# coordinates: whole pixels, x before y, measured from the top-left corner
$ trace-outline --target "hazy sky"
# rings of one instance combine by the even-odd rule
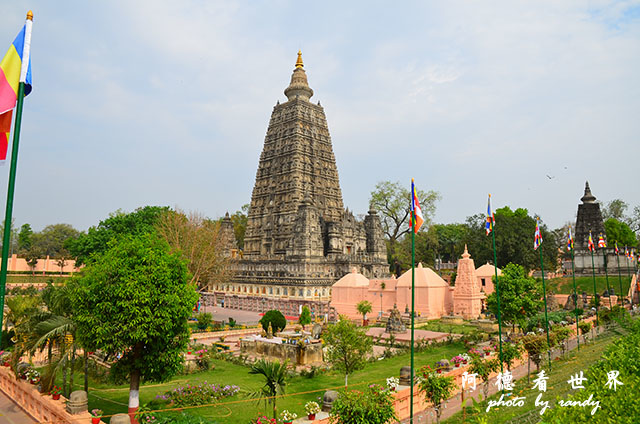
[[[298,49],[302,51],[309,82],[326,111],[345,204],[357,213],[366,213],[370,193],[378,181],[416,181],[417,187],[441,192],[435,222],[459,222],[469,215],[486,211],[487,192],[492,192],[494,206],[526,207],[553,228],[573,219],[587,178],[596,197],[604,202],[620,197],[632,205],[640,204],[638,181],[640,117],[640,2],[528,1],[343,2],[261,1],[43,1],[6,1],[0,14],[0,49],[3,55],[23,24],[26,10],[34,10],[32,60],[34,91],[25,101],[14,211],[16,226],[28,222],[38,231],[48,224],[63,222],[84,230],[118,209],[129,211],[147,204],[177,206],[216,218],[249,202],[270,113],[289,82]],[[0,168],[0,194],[5,197],[9,166]]]

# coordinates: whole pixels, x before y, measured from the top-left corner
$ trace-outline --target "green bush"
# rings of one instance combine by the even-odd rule
[[[591,322],[589,322],[581,321],[580,323],[579,321],[578,327],[583,335],[588,333],[591,329],[592,325]]]
[[[383,424],[396,422],[397,418],[393,404],[393,398],[391,392],[383,389],[380,385],[371,385],[363,390],[342,391],[339,397],[334,401],[330,415],[330,423],[335,424],[368,423],[369,424]]]
[[[213,317],[211,313],[206,312],[202,312],[197,315],[197,328],[200,330],[206,330],[208,326],[212,323],[213,319]]]
[[[280,311],[276,310],[271,310],[266,312],[259,322],[266,333],[268,330],[269,324],[270,322],[274,333],[281,331],[286,327],[286,319]]]

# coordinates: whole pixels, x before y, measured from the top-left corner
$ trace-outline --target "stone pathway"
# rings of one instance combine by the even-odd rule
[[[38,423],[34,420],[28,415],[15,403],[3,393],[0,391],[0,424],[23,424]]]

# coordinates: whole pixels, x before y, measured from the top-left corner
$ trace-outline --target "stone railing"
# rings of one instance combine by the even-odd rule
[[[35,388],[37,387],[24,380],[16,379],[9,367],[0,367],[0,390],[7,396],[20,406],[24,411],[38,422],[44,423],[69,424],[82,424],[91,422],[91,415],[87,411],[74,415],[69,414],[65,408],[67,399],[62,397],[58,400],[54,400],[48,395],[43,395]]]

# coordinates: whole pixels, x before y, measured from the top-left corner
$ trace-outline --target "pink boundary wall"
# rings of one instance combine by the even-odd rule
[[[36,265],[33,269],[27,264],[27,260],[24,258],[18,258],[16,254],[13,254],[8,260],[8,272],[33,272],[37,273],[50,272],[60,272],[60,267],[57,262],[57,259],[53,259],[48,256],[46,258],[38,259]],[[75,264],[75,260],[71,259],[65,259],[65,264],[61,271],[64,273],[72,273],[77,271]]]
[[[11,399],[15,402],[29,415],[39,422],[67,424],[82,424],[91,422],[91,416],[89,412],[73,415],[69,414],[65,409],[66,400],[63,396],[57,401],[52,399],[50,395],[41,394],[34,385],[22,380],[16,379],[9,367],[0,367],[0,390]]]

